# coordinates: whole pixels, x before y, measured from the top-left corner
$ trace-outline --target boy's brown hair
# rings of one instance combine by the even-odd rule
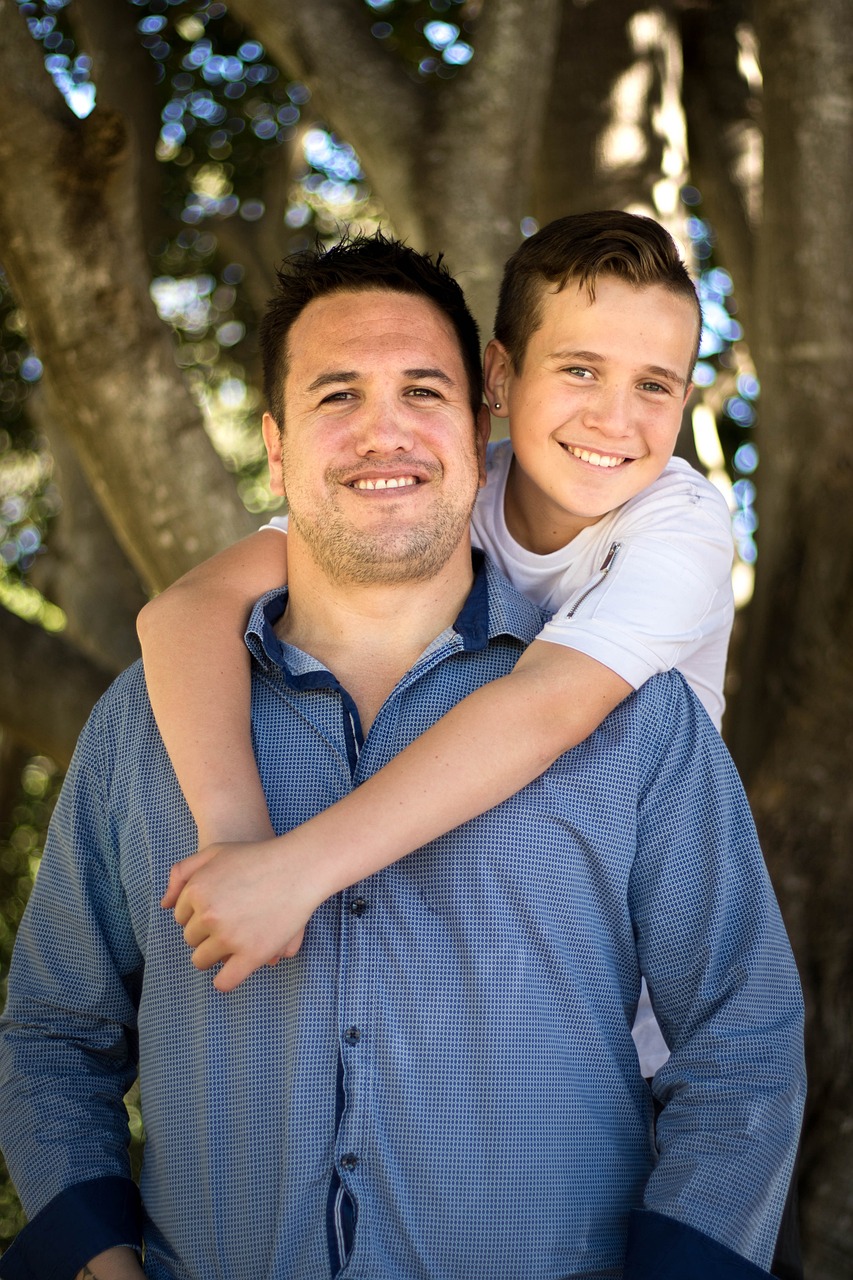
[[[562,217],[550,223],[521,244],[505,264],[493,334],[509,355],[516,372],[520,371],[530,338],[542,323],[541,300],[546,288],[556,284],[558,292],[571,281],[587,291],[591,302],[595,297],[595,282],[601,277],[614,277],[637,287],[660,285],[690,300],[696,312],[696,337],[691,368],[697,356],[701,329],[701,311],[695,288],[670,234],[652,218],[616,211],[599,211]]]

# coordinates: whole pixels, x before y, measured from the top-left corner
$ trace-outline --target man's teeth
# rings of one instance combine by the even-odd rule
[[[369,479],[358,479],[353,484],[353,488],[364,490],[378,490],[412,486],[418,483],[417,477],[412,476],[381,478],[375,480]]]
[[[573,446],[567,446],[569,452],[581,460],[596,466],[605,467],[615,467],[621,465],[625,460],[625,456],[602,455],[598,453]]]

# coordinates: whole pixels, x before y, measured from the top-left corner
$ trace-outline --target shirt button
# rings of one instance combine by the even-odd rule
[[[343,1170],[348,1172],[354,1170],[358,1164],[358,1156],[354,1153],[349,1152],[343,1155],[340,1162]]]
[[[359,1028],[353,1026],[346,1030],[344,1038],[347,1045],[355,1045],[359,1042],[361,1034]]]
[[[363,915],[367,908],[367,901],[359,896],[350,902],[350,911],[353,916],[360,917]]]

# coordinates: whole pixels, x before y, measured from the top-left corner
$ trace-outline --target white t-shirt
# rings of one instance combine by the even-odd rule
[[[724,708],[723,681],[734,610],[731,580],[733,549],[730,516],[721,493],[684,460],[673,457],[657,481],[620,507],[581,531],[567,546],[545,556],[528,551],[513,539],[504,520],[504,497],[512,456],[509,439],[489,445],[486,486],[479,493],[472,520],[472,537],[518,589],[543,608],[554,612],[539,638],[579,650],[603,663],[636,689],[656,673],[676,667],[688,681],[719,729]]]

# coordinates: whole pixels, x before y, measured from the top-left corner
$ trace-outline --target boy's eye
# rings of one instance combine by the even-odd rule
[[[655,381],[647,381],[640,384],[640,390],[649,391],[659,393],[669,394],[669,388]]]
[[[588,380],[593,377],[592,371],[585,367],[579,366],[567,366],[562,371],[573,376]]]

